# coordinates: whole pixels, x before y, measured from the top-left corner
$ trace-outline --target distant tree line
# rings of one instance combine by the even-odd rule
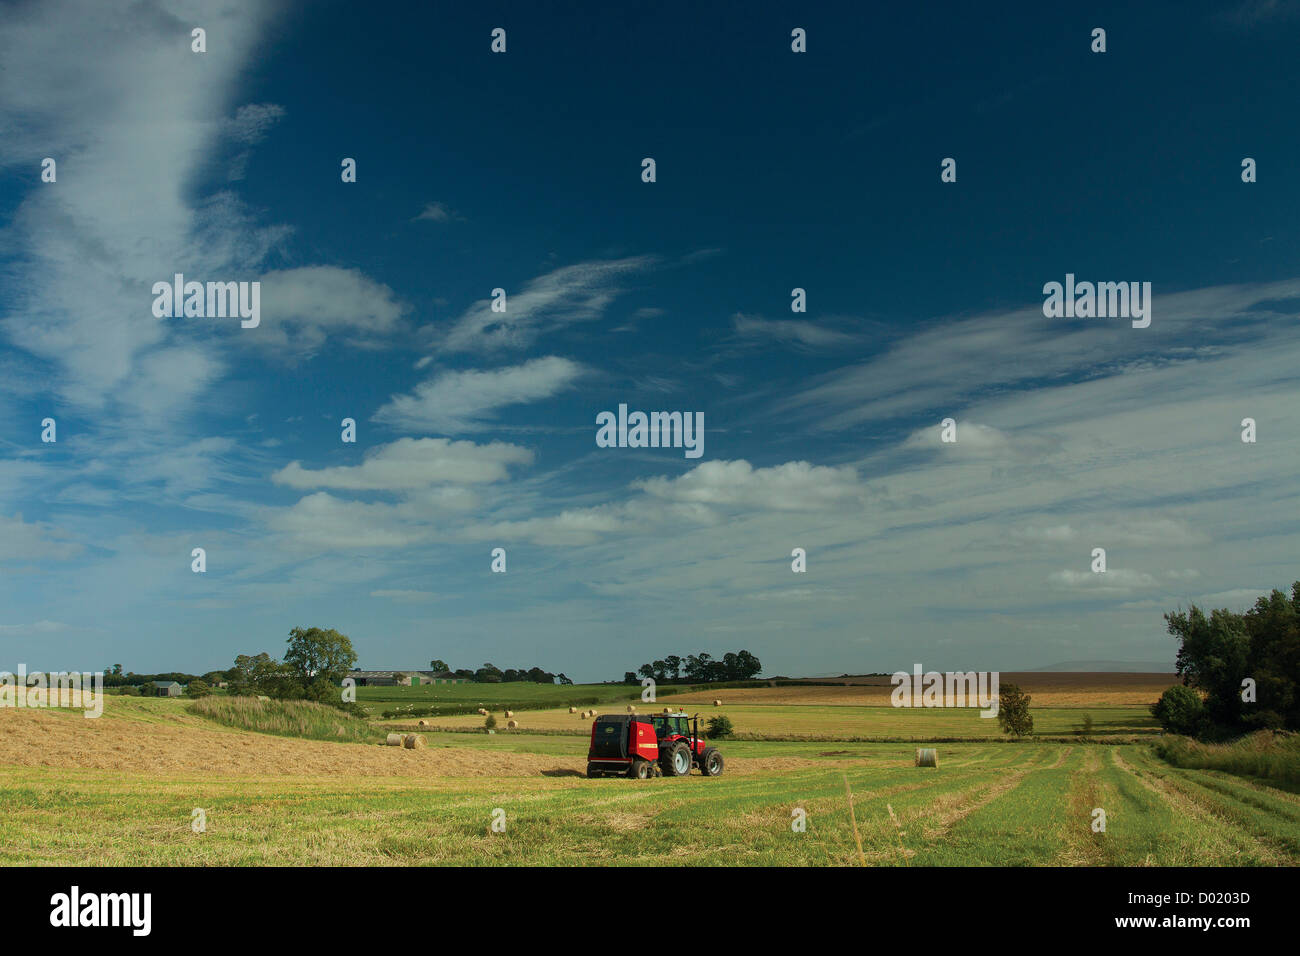
[[[451,673],[460,678],[479,683],[501,683],[528,682],[546,684],[557,683],[570,685],[574,682],[564,674],[554,674],[536,666],[526,669],[507,668],[503,670],[488,661],[476,670],[464,668],[453,670],[442,659],[434,659],[429,662],[432,671]]]
[[[104,676],[104,687],[138,686],[173,681],[182,684],[187,684],[199,678],[200,676],[178,672],[174,672],[151,674],[138,674],[133,672],[119,673],[110,673],[106,672]],[[202,675],[206,678],[211,675]]]
[[[1293,583],[1290,597],[1275,588],[1269,596],[1260,596],[1252,608],[1241,614],[1218,608],[1207,613],[1193,604],[1188,611],[1165,614],[1168,632],[1180,640],[1176,670],[1184,684],[1168,689],[1150,710],[1167,731],[1210,739],[1220,739],[1259,729],[1300,730],[1300,582]]]
[[[478,670],[462,669],[453,671],[442,661],[436,659],[430,662],[432,670],[452,673],[458,677],[478,683],[503,683],[526,682],[545,684],[555,684],[570,685],[574,682],[564,674],[554,674],[536,666],[526,669],[500,669],[490,662],[484,663]]]
[[[682,682],[699,683],[746,680],[756,677],[761,671],[761,663],[758,658],[746,650],[725,653],[721,659],[715,659],[706,652],[690,655],[683,659],[676,655],[668,655],[663,659],[642,665],[636,672],[625,672],[624,683],[636,684],[643,678],[652,678],[658,683]]]

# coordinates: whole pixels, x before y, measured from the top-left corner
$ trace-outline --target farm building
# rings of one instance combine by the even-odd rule
[[[153,684],[152,691],[153,696],[173,697],[177,697],[181,696],[183,690],[182,685],[174,681],[166,681]]]
[[[361,670],[357,669],[348,674],[356,681],[356,686],[417,686],[435,684],[460,684],[469,682],[466,678],[460,677],[449,671],[411,670]]]

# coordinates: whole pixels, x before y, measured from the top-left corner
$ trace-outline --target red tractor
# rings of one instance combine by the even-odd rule
[[[698,715],[691,717],[684,713],[649,715],[601,715],[593,722],[587,769],[588,778],[613,775],[644,779],[654,776],[686,776],[695,765],[704,776],[714,777],[723,773],[724,759],[716,748],[706,745],[698,730]]]

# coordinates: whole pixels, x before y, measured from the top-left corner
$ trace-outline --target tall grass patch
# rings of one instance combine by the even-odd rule
[[[1236,775],[1258,778],[1293,791],[1300,790],[1300,735],[1292,733],[1260,731],[1229,743],[1202,743],[1187,737],[1173,737],[1161,740],[1154,745],[1155,753],[1168,763],[1181,768],[1216,770]]]
[[[381,733],[366,721],[334,707],[316,702],[293,700],[274,700],[262,701],[252,697],[205,697],[194,702],[188,708],[190,712],[228,726],[250,731],[288,737],[358,743],[378,742]]]

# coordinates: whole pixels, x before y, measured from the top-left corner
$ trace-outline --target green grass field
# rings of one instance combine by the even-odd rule
[[[1157,756],[1155,739],[1134,708],[1045,708],[1034,715],[1049,731],[1067,731],[1084,711],[1093,715],[1095,738],[938,743],[938,768],[913,767],[914,748],[926,736],[988,732],[976,712],[748,704],[724,711],[826,734],[859,720],[909,739],[887,742],[745,739],[721,741],[728,768],[720,778],[585,779],[585,739],[563,733],[426,733],[427,748],[415,751],[327,739],[294,739],[293,721],[271,707],[224,714],[224,701],[208,716],[185,701],[112,698],[98,721],[69,712],[8,710],[0,714],[0,863],[11,865],[86,864],[232,865],[881,865],[1294,865],[1300,861],[1300,795],[1260,774],[1273,765],[1196,752],[1204,766],[1178,766]],[[303,718],[305,737],[338,735],[316,719]],[[854,840],[845,781],[851,789],[862,854]],[[206,813],[206,832],[190,829],[195,807]],[[492,832],[493,812],[504,811],[505,832]],[[796,811],[806,814],[806,832],[791,830]],[[1092,831],[1097,809],[1105,812],[1105,833]]]
[[[12,865],[74,863],[199,865],[334,864],[581,864],[852,865],[860,862],[850,824],[844,776],[852,789],[864,861],[873,865],[1095,864],[1144,865],[1294,864],[1300,857],[1300,799],[1213,771],[1183,771],[1158,762],[1148,747],[1056,744],[949,745],[935,770],[913,768],[909,745],[863,744],[826,758],[812,745],[750,743],[728,748],[731,757],[779,755],[825,761],[828,766],[716,778],[590,781],[575,777],[428,780],[321,778],[219,778],[179,775],[163,781],[84,771],[0,769],[0,862]],[[549,754],[564,746],[557,737],[484,739],[479,746]],[[199,805],[207,813],[207,833],[190,831],[191,809]],[[1093,808],[1106,810],[1106,833],[1091,832]],[[505,810],[506,832],[491,833],[492,810]],[[791,831],[792,810],[807,813],[807,832]]]

